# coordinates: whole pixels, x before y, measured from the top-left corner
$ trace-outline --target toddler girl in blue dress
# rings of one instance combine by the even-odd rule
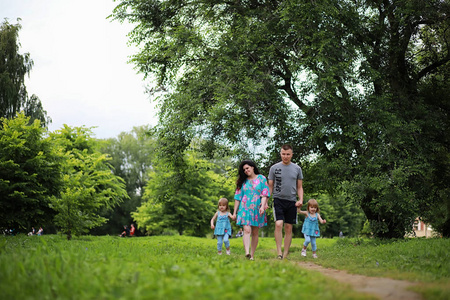
[[[218,203],[218,211],[216,212],[211,220],[211,229],[215,229],[214,233],[217,238],[217,246],[218,254],[222,256],[222,245],[225,244],[226,250],[226,254],[230,256],[230,244],[229,239],[232,233],[231,228],[230,218],[233,217],[229,211],[228,200],[225,198],[221,198]],[[217,219],[216,225],[214,225],[214,221]]]
[[[317,258],[316,252],[317,248],[316,241],[316,237],[320,237],[320,232],[318,223],[320,222],[322,224],[326,223],[326,220],[321,218],[319,213],[320,209],[319,210],[318,202],[314,199],[310,199],[307,204],[307,211],[302,211],[298,207],[298,213],[304,215],[305,219],[303,223],[302,232],[304,234],[305,240],[301,254],[302,256],[306,257],[306,250],[309,243],[311,243],[313,255],[312,256],[313,258]]]

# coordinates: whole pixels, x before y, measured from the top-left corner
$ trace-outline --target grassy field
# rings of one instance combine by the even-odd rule
[[[41,237],[0,237],[0,299],[7,299],[259,299],[294,299],[305,298],[340,299],[372,299],[366,295],[354,292],[348,287],[325,277],[318,273],[302,269],[295,263],[300,260],[311,260],[310,255],[305,259],[300,256],[302,239],[294,239],[290,258],[283,261],[276,260],[274,238],[262,238],[254,261],[245,260],[241,239],[231,239],[232,256],[216,255],[216,240],[201,238],[172,236],[128,238],[87,236],[68,241],[62,236],[49,235]],[[356,273],[397,278],[423,282],[418,289],[427,299],[447,299],[450,294],[446,288],[450,282],[449,240],[413,240],[384,243],[367,240],[333,239],[318,239],[319,258],[313,261],[324,266],[348,270]]]

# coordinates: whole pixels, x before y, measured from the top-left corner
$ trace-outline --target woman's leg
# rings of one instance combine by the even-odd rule
[[[243,237],[243,242],[246,255],[246,256],[250,254],[250,242],[251,226],[247,226],[247,225],[242,227],[244,232]]]
[[[251,228],[251,258],[255,257],[254,256],[254,254],[258,244],[259,234],[259,227],[253,226]]]

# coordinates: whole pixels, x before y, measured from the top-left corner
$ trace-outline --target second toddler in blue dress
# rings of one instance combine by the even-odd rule
[[[230,256],[230,243],[229,239],[232,233],[231,228],[230,218],[233,217],[229,211],[228,200],[225,198],[221,198],[218,203],[218,211],[216,212],[211,220],[211,229],[215,229],[214,233],[217,238],[217,246],[218,254],[221,255],[222,253],[222,245],[225,244],[226,250],[226,254]],[[214,225],[214,221],[217,219],[216,225]]]
[[[316,241],[316,237],[320,237],[319,222],[322,224],[326,223],[326,220],[321,218],[319,213],[320,209],[319,210],[318,202],[314,199],[310,199],[307,204],[307,211],[301,211],[299,207],[298,212],[300,214],[304,214],[305,218],[302,229],[302,233],[304,234],[305,240],[302,251],[301,250],[301,255],[306,257],[306,250],[309,243],[311,243],[313,255],[312,254],[313,258],[317,258],[316,252],[317,248]]]

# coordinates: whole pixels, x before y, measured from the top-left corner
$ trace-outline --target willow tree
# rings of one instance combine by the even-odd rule
[[[222,1],[202,0],[160,1],[122,0],[114,10],[111,18],[136,24],[129,40],[141,49],[131,60],[142,73],[156,79],[153,90],[167,90],[160,98],[159,136],[166,153],[177,160],[195,136],[203,136],[212,151],[216,143],[226,143],[243,148],[253,145],[267,145],[268,165],[276,160],[279,144],[289,142],[295,146],[296,159],[303,162],[306,177],[305,188],[326,190],[331,193],[338,190],[360,205],[372,226],[372,230],[380,237],[399,237],[412,228],[413,219],[437,206],[449,208],[442,216],[442,233],[450,235],[448,180],[444,181],[437,174],[448,176],[449,165],[448,114],[449,101],[448,84],[450,7],[447,0],[366,0]]]

